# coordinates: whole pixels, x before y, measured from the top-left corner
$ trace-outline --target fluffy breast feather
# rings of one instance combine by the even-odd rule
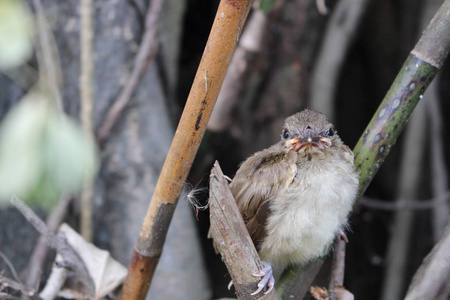
[[[321,256],[334,239],[338,230],[345,226],[355,198],[358,184],[357,176],[353,169],[353,164],[341,159],[335,159],[335,161],[307,161],[298,166],[298,171],[294,181],[288,189],[271,202],[271,213],[266,223],[266,237],[259,252],[262,259],[277,265],[302,264],[314,258]]]

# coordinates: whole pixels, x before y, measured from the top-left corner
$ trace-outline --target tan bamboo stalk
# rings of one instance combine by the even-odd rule
[[[245,21],[252,4],[253,0],[221,0],[203,55],[182,115],[171,146],[159,178],[134,250],[127,277],[121,295],[122,300],[144,299],[149,287],[160,256],[170,222],[182,188],[195,156],[204,133],[218,94]]]

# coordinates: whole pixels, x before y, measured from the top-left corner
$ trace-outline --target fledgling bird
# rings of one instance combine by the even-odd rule
[[[347,225],[347,217],[352,208],[357,193],[358,177],[354,169],[354,155],[348,146],[344,145],[332,125],[323,114],[309,110],[304,110],[287,118],[282,129],[280,142],[262,151],[256,153],[243,162],[231,183],[230,187],[251,237],[262,260],[264,267],[259,274],[253,274],[262,278],[254,294],[258,293],[268,286],[267,293],[273,289],[274,283],[273,272],[280,272],[289,265],[304,264],[313,259],[324,255],[338,233],[345,236],[343,231]]]

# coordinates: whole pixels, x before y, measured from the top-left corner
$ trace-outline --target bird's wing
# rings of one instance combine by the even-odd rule
[[[284,151],[282,145],[275,145],[268,149],[256,153],[245,161],[241,166],[230,185],[231,190],[253,241],[257,248],[266,235],[265,226],[270,210],[270,204],[273,199],[292,182],[297,171],[296,158],[294,151]]]

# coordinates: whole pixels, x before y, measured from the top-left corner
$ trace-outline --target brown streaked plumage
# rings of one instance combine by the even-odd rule
[[[274,283],[270,266],[280,273],[287,265],[302,264],[322,255],[336,236],[346,225],[348,215],[352,207],[358,186],[358,178],[353,167],[353,153],[341,140],[323,114],[309,110],[305,110],[285,119],[280,142],[264,150],[258,152],[243,162],[230,185],[231,189],[248,230],[262,260],[270,263],[258,276],[264,276],[256,293],[260,291],[268,284],[270,292]]]

